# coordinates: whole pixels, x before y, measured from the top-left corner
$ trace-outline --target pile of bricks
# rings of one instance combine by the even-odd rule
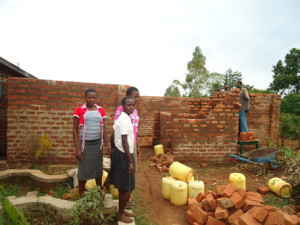
[[[171,164],[174,162],[174,159],[171,153],[168,152],[167,154],[160,154],[156,156],[152,156],[151,159],[154,162],[149,165],[154,168],[155,168],[159,171],[163,171],[168,172]]]
[[[193,225],[225,225],[229,224],[236,225],[300,225],[300,217],[299,212],[297,215],[291,210],[276,209],[275,207],[263,205],[262,195],[257,192],[247,192],[243,189],[237,187],[233,182],[227,185],[219,185],[215,186],[215,191],[208,190],[205,194],[200,193],[196,198],[188,198],[188,209],[185,214],[188,222]]]

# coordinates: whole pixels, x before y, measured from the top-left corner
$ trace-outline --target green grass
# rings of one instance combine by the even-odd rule
[[[146,218],[147,212],[148,214],[148,209],[143,206],[141,196],[142,192],[141,194],[138,190],[136,190],[132,192],[133,194],[133,202],[137,203],[135,204],[137,205],[133,207],[133,211],[135,215],[134,220],[135,218],[135,224],[140,225],[157,225],[153,223]]]
[[[283,198],[272,193],[269,193],[263,197],[264,203],[264,205],[268,205],[273,206],[280,208],[281,208],[286,205],[289,205],[291,200],[290,198]]]

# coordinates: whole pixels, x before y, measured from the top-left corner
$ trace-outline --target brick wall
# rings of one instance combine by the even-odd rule
[[[1,82],[2,87],[1,89],[2,91],[0,101],[0,157],[4,157],[6,156],[7,146],[7,87],[6,82]]]
[[[112,130],[114,112],[124,95],[128,86],[124,85],[115,85],[56,81],[15,78],[7,78],[7,97],[8,101],[7,114],[7,162],[14,165],[18,163],[28,163],[29,159],[23,145],[26,135],[33,133],[40,135],[48,134],[53,145],[48,157],[42,159],[42,163],[76,163],[72,134],[72,117],[75,107],[84,103],[83,95],[86,88],[91,87],[97,89],[99,99],[98,103],[105,109],[108,115],[107,124],[107,130],[110,137]],[[186,160],[191,159],[195,160],[221,162],[226,159],[224,155],[237,152],[238,110],[233,103],[238,101],[238,90],[224,94],[216,94],[208,98],[201,99],[183,98],[157,97],[142,96],[138,108],[140,118],[139,131],[139,141],[143,146],[144,140],[152,140],[147,145],[163,144],[166,151],[171,151],[176,159]],[[261,146],[267,144],[269,138],[274,143],[278,143],[278,130],[280,99],[280,95],[251,94],[251,107],[248,117],[249,130],[254,131],[260,140]]]
[[[75,158],[75,151],[73,145],[72,131],[73,121],[72,117],[75,107],[84,103],[85,101],[83,97],[86,88],[90,87],[95,88],[98,93],[99,101],[96,103],[103,107],[108,115],[107,124],[108,131],[111,135],[114,111],[118,105],[121,98],[118,94],[124,96],[127,86],[97,84],[42,80],[14,78],[8,78],[8,106],[7,113],[8,117],[7,146],[8,150],[7,155],[7,163],[14,163],[18,162],[22,164],[28,163],[28,157],[23,145],[26,139],[26,135],[33,133],[39,135],[48,134],[49,138],[52,142],[52,148],[48,157],[41,160],[42,163],[76,163]]]
[[[200,162],[213,162],[218,163],[231,161],[232,158],[225,156],[228,154],[236,154],[238,150],[238,127],[239,109],[233,104],[239,100],[239,90],[235,90],[224,94],[216,93],[208,99],[190,99],[189,108],[191,113],[172,113],[162,112],[156,117],[160,119],[159,128],[159,143],[164,144],[164,151],[171,151],[176,159],[185,160],[194,160]],[[255,94],[250,94],[251,102],[250,110],[247,115],[248,119],[248,129],[255,132],[256,136],[260,141],[260,146],[267,146],[270,139],[273,143],[278,143],[280,96],[281,95]]]

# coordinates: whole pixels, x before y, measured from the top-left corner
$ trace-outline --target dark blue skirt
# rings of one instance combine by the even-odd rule
[[[135,168],[133,173],[129,174],[128,171],[129,166],[129,162],[125,153],[121,152],[118,148],[115,147],[112,154],[111,164],[110,173],[110,183],[114,185],[114,187],[120,190],[127,191],[131,191],[135,189]],[[132,159],[133,165],[135,165],[134,161],[134,157],[133,154],[130,154]]]

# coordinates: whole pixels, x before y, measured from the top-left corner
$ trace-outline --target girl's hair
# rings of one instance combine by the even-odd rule
[[[97,94],[97,91],[95,89],[91,88],[87,88],[85,92],[85,96],[84,94],[85,98],[86,96],[89,92],[93,92]]]
[[[123,105],[128,101],[126,100],[132,99],[130,100],[134,100],[132,97],[128,96],[127,96],[123,98],[122,101],[122,105]]]
[[[129,87],[126,92],[126,96],[131,96],[131,94],[135,91],[139,92],[139,90],[135,87]]]

